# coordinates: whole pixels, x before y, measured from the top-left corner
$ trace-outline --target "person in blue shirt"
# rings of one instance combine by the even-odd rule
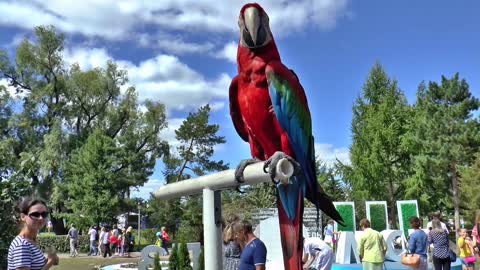
[[[415,231],[410,235],[409,242],[409,247],[410,253],[420,255],[420,264],[417,266],[412,269],[419,270],[427,270],[428,263],[427,262],[427,255],[428,237],[426,233],[420,228],[421,224],[419,218],[414,216],[410,218],[409,222],[411,227]]]
[[[324,230],[324,239],[323,241],[329,245],[332,248],[334,244],[334,233],[335,235],[334,228],[334,221],[330,219],[329,221],[328,219],[327,225]]]
[[[234,224],[235,239],[243,248],[240,258],[240,263],[239,270],[265,270],[265,267],[267,251],[265,244],[253,234],[252,224],[247,221],[239,221]]]

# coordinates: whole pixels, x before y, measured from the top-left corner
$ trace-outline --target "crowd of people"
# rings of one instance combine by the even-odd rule
[[[8,270],[20,269],[41,270],[47,270],[59,263],[59,258],[54,249],[48,250],[46,258],[38,246],[37,239],[39,232],[47,223],[49,212],[46,202],[40,199],[32,198],[26,198],[19,205],[21,228],[20,232],[11,242],[8,253]],[[412,229],[406,244],[408,253],[402,256],[402,263],[415,270],[427,270],[429,260],[433,265],[435,270],[450,270],[451,263],[456,260],[456,254],[451,250],[448,226],[442,222],[439,214],[435,214],[427,225],[427,229],[422,229],[422,221],[417,217],[410,217],[409,222]],[[267,249],[264,243],[254,234],[252,224],[235,216],[225,221],[223,232],[224,255],[223,270],[265,270]],[[90,240],[90,249],[89,256],[111,256],[115,254],[121,256],[128,256],[135,244],[135,239],[132,233],[132,226],[123,231],[115,225],[111,227],[107,226],[102,226],[99,233],[96,226],[91,226],[88,232]],[[324,239],[316,237],[308,238],[302,238],[303,248],[303,270],[326,270],[331,269],[334,258],[335,237],[338,233],[334,231],[333,222],[329,220],[324,230]],[[364,270],[380,270],[384,268],[385,256],[387,249],[387,245],[382,235],[371,228],[369,219],[362,219],[359,224],[363,232],[358,243],[358,253]],[[474,270],[476,255],[480,246],[480,211],[476,217],[470,236],[466,227],[457,229],[459,236],[457,240],[458,254],[464,270]],[[78,230],[72,223],[65,239],[70,241],[70,256],[78,256]],[[168,244],[170,238],[164,226],[157,234],[156,245],[164,249],[168,256]]]
[[[102,226],[99,234],[95,225],[90,227],[88,234],[90,239],[90,250],[87,256],[95,256],[112,257],[113,255],[120,256],[124,256],[128,257],[131,255],[128,253],[132,252],[135,244],[135,238],[132,232],[133,227],[129,226],[128,228],[124,229],[118,228],[114,224],[111,230],[109,226]]]

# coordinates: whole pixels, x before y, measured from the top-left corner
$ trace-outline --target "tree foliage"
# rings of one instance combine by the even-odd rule
[[[473,118],[473,112],[477,110],[480,104],[478,99],[472,96],[466,81],[460,79],[458,72],[450,79],[442,76],[440,84],[436,82],[429,82],[428,87],[423,83],[419,86],[417,94],[417,101],[415,105],[415,122],[411,130],[411,143],[415,158],[413,167],[414,173],[410,179],[407,194],[421,198],[422,206],[430,210],[450,210],[454,209],[456,226],[459,226],[460,203],[459,198],[459,185],[462,180],[461,171],[463,167],[470,167],[475,158],[475,153],[479,152],[480,140],[480,126],[478,120]]]
[[[5,181],[28,181],[36,192],[41,196],[50,199],[49,205],[54,211],[53,220],[56,230],[62,223],[55,220],[63,213],[71,213],[80,209],[88,222],[96,220],[103,215],[96,212],[99,201],[92,198],[97,196],[106,197],[105,191],[91,187],[96,183],[102,183],[103,188],[108,187],[108,193],[115,204],[108,219],[111,219],[126,206],[119,203],[115,198],[129,198],[129,188],[139,186],[146,182],[153,171],[155,163],[169,148],[159,135],[167,125],[164,105],[156,101],[139,101],[134,87],[127,87],[127,73],[111,61],[105,63],[105,67],[96,67],[90,70],[82,70],[77,63],[67,67],[62,55],[65,42],[64,36],[51,26],[40,26],[35,28],[35,40],[30,41],[26,39],[17,47],[15,57],[11,61],[6,51],[0,51],[0,79],[5,79],[20,96],[15,98],[8,95],[5,87],[0,87],[0,154],[0,180]],[[111,150],[112,154],[108,158],[111,171],[105,172],[103,166],[88,163],[100,161],[103,157],[94,156],[92,137],[101,139]],[[84,196],[82,189],[85,183],[92,191],[91,196]],[[85,176],[88,180],[80,179],[80,175]]]
[[[184,239],[182,241],[179,246],[178,255],[178,269],[181,270],[190,270],[192,269],[191,264],[190,256],[187,245]]]
[[[361,96],[357,98],[353,109],[352,132],[351,159],[352,165],[350,170],[342,172],[355,191],[352,195],[358,200],[387,200],[389,208],[390,216],[394,218],[395,214],[395,201],[403,198],[403,191],[405,190],[404,181],[409,175],[410,162],[410,154],[404,143],[404,138],[407,131],[407,125],[410,113],[406,99],[402,91],[398,88],[397,81],[390,79],[378,62],[372,69],[366,82],[363,87]]]
[[[216,162],[213,158],[215,147],[226,142],[224,137],[217,135],[219,129],[219,125],[209,123],[210,113],[210,109],[209,104],[201,107],[195,112],[190,113],[175,132],[178,145],[169,152],[163,159],[165,167],[163,172],[165,177],[165,182],[170,183],[204,175],[205,174],[228,169],[228,165],[221,160]],[[201,195],[193,195],[179,199],[175,199],[159,202],[152,202],[152,219],[155,223],[166,227],[172,232],[176,233],[179,228],[182,234],[181,237],[193,241],[201,241],[204,235],[197,233],[203,231],[202,212],[202,199]],[[152,197],[152,201],[156,200]]]
[[[177,243],[172,246],[172,249],[169,258],[168,269],[171,270],[181,270],[179,269],[178,254],[178,248],[179,244]]]

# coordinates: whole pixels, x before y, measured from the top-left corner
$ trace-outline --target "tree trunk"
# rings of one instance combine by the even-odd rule
[[[390,207],[389,208],[388,207],[389,211],[387,222],[387,224],[390,218],[392,222],[390,229],[395,229],[397,228],[396,223],[396,208],[394,195],[395,193],[394,188],[393,179],[390,178],[389,181],[389,186],[388,190],[389,194],[389,198],[388,203]]]
[[[452,162],[451,165],[452,186],[453,199],[454,207],[454,217],[455,225],[456,239],[458,239],[458,234],[457,229],[460,228],[459,211],[459,204],[458,183],[458,178],[456,166],[455,162]]]

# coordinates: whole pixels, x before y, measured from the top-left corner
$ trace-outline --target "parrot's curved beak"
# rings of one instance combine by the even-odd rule
[[[267,38],[266,30],[264,28],[260,11],[254,6],[248,8],[244,11],[244,15],[245,29],[242,34],[245,42],[249,47],[253,48],[263,46]]]

